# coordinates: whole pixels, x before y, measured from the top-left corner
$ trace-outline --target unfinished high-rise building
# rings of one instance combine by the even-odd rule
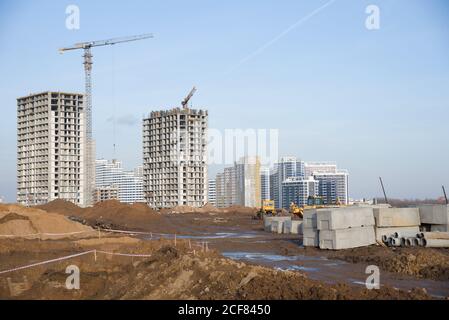
[[[17,99],[17,202],[24,205],[33,205],[44,204],[55,199],[63,199],[85,207],[89,198],[86,194],[85,165],[84,160],[85,148],[85,116],[83,104],[84,94],[59,92],[44,92],[23,97]]]
[[[207,132],[208,114],[206,110],[197,110],[189,108],[175,108],[167,111],[159,111],[151,112],[150,117],[143,119],[143,162],[144,194],[147,204],[155,208],[169,208],[181,205],[197,207],[203,206],[207,201],[208,184],[207,165]]]

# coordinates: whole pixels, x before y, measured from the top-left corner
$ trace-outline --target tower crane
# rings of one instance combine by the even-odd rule
[[[189,101],[197,90],[195,86],[194,86],[187,96],[186,96],[182,102],[182,105],[184,109],[188,108],[188,103]]]
[[[85,42],[77,43],[72,46],[59,49],[61,54],[67,51],[76,50],[84,50],[83,59],[84,57],[85,87],[85,103],[86,121],[85,125],[86,129],[86,143],[85,162],[86,182],[85,197],[87,206],[92,204],[93,189],[95,182],[94,161],[94,157],[92,133],[92,84],[91,75],[93,60],[92,61],[93,56],[91,52],[91,48],[95,47],[112,45],[122,43],[146,39],[153,38],[153,34],[143,34],[140,35],[104,40]]]

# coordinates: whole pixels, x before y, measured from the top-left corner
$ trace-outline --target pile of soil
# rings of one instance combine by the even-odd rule
[[[365,247],[334,251],[325,251],[310,247],[306,247],[304,253],[311,255],[324,254],[330,258],[338,259],[353,263],[367,263],[379,266],[382,270],[409,275],[419,278],[423,278],[444,281],[449,279],[449,249],[423,248],[418,247],[410,248],[389,248],[378,246]]]
[[[38,237],[42,239],[51,239],[69,237],[72,235],[61,235],[65,233],[86,232],[75,235],[78,237],[91,237],[93,229],[76,222],[74,222],[59,214],[51,213],[35,208],[29,208],[18,205],[1,205],[0,216],[0,235],[10,235],[19,237],[24,236],[35,238]],[[43,233],[57,234],[59,235],[35,235]]]
[[[53,212],[62,214],[68,216],[78,216],[82,214],[83,211],[84,210],[73,203],[65,200],[60,199],[56,199],[44,205],[40,205],[35,207],[36,208],[44,210],[48,212]]]
[[[96,260],[91,256],[84,256],[73,259],[69,263],[77,265],[82,271],[82,285],[80,290],[67,290],[64,285],[67,278],[65,271],[66,263],[57,263],[11,273],[11,282],[21,284],[20,290],[11,290],[11,286],[0,286],[0,298],[15,299],[252,299],[410,299],[427,299],[431,298],[423,291],[418,289],[407,292],[383,286],[380,290],[370,290],[340,284],[328,285],[321,282],[308,279],[302,272],[280,271],[258,266],[254,266],[224,258],[214,251],[203,252],[199,251],[193,252],[185,241],[178,241],[176,248],[172,241],[143,241],[137,244],[123,243],[107,243],[107,251],[152,254],[147,258],[114,257],[98,254]],[[92,244],[64,242],[44,242],[20,243],[9,241],[0,243],[0,270],[5,269],[5,263],[15,264],[39,253],[39,259],[55,257],[76,250],[81,251],[92,248]],[[29,247],[33,252],[23,250]]]
[[[55,200],[45,205],[39,206],[44,210],[65,215],[70,216],[72,220],[81,221],[92,226],[110,229],[143,230],[151,230],[153,225],[162,219],[160,214],[143,203],[128,204],[113,200],[97,203],[93,207],[81,208],[70,202],[62,200]]]

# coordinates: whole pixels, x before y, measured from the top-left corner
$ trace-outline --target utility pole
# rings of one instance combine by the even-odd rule
[[[379,177],[379,178],[383,192],[385,201],[385,203],[389,204],[388,203],[388,201],[384,186],[383,182],[381,177]]]
[[[445,202],[447,206],[449,204],[447,196],[444,185],[443,184],[442,188],[445,199]]]

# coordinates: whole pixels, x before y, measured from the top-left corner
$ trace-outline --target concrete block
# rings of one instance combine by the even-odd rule
[[[372,226],[365,227],[358,227],[346,229],[330,230],[319,230],[319,247],[322,249],[330,249],[335,250],[353,248],[367,246],[371,245],[376,243],[374,227]]]
[[[421,223],[429,224],[444,225],[449,224],[449,205],[420,205],[419,208]]]
[[[303,234],[303,221],[301,220],[292,220],[291,222],[291,226],[290,233],[293,234]]]
[[[264,230],[270,232],[271,232],[271,225],[272,221],[275,217],[268,216],[264,216],[263,218],[264,224]]]
[[[304,228],[312,229],[316,229],[317,227],[317,210],[315,209],[311,209],[309,210],[305,210],[303,214],[303,222]]]
[[[292,222],[291,220],[289,221],[285,221],[283,224],[283,233],[286,234],[290,234],[291,232]]]
[[[437,224],[432,224],[430,228],[430,231],[433,232],[449,232],[449,224],[441,224],[443,225]]]
[[[349,207],[345,208],[334,208],[318,209],[316,217],[317,217],[317,230],[331,230],[344,229],[356,227],[369,226],[374,226],[375,223],[373,213],[373,209],[368,207]]]
[[[291,220],[291,217],[289,216],[264,216],[264,230],[270,232],[271,232],[272,227],[271,226],[273,221],[287,221]]]
[[[319,231],[315,229],[309,228],[304,228],[303,231],[303,245],[305,246],[309,246],[318,247],[319,245]]]
[[[377,227],[375,228],[376,240],[376,241],[381,242],[382,242],[382,238],[384,235],[388,237],[392,236],[393,234],[397,232],[400,236],[402,235],[406,235],[412,237],[413,234],[415,238],[416,236],[420,231],[418,226],[413,226],[409,227],[385,227],[381,228]]]
[[[284,221],[273,220],[271,226],[271,232],[276,233],[282,234],[283,232]]]
[[[418,208],[374,208],[374,215],[377,228],[378,227],[392,227],[415,226],[419,226],[421,222]]]

